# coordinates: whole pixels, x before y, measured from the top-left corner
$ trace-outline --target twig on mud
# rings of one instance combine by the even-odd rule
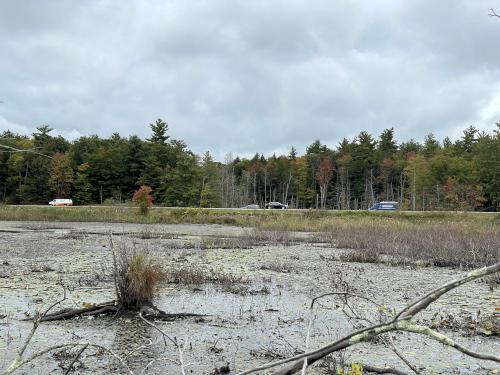
[[[86,348],[88,347],[89,343],[88,343],[84,345],[77,354],[70,364],[68,368],[64,374],[64,375],[68,375],[70,373],[73,366],[81,355]]]
[[[349,303],[348,298],[351,297],[355,298],[362,299],[369,302],[374,305],[380,309],[383,308],[383,305],[368,297],[362,295],[349,292],[328,292],[316,297],[311,300],[310,310],[314,307],[315,302],[322,298],[329,296],[339,296],[343,297],[343,305],[342,312],[346,315],[348,319],[356,321],[364,321],[370,324],[375,324],[371,320],[360,316],[352,307]],[[354,324],[353,325],[354,328],[361,328],[361,326]],[[346,311],[346,306],[349,311],[351,312]]]
[[[393,340],[392,335],[393,334],[388,334],[390,345],[391,350],[411,369],[415,374],[420,375],[420,371],[402,354],[396,346]]]
[[[49,347],[31,355],[30,357],[23,359],[20,357],[15,359],[7,369],[3,375],[10,375],[19,368],[24,365],[33,361],[39,357],[44,355],[54,350],[60,349],[68,347],[74,347],[82,345],[90,347],[94,347],[102,350],[110,354],[118,360],[127,370],[130,375],[135,375],[134,373],[124,360],[117,354],[110,349],[103,346],[97,344],[85,343],[67,343]],[[35,330],[32,329],[23,346],[24,348],[23,352],[33,336]]]
[[[176,339],[177,338],[173,338],[156,325],[152,322],[147,319],[142,315],[142,311],[139,312],[139,317],[150,326],[152,327],[162,334],[164,338],[168,339],[173,345],[177,348],[179,357],[179,361],[173,361],[180,366],[181,372],[182,375],[185,375],[185,367],[183,359],[183,345],[179,344]],[[149,363],[148,366],[150,365]]]
[[[327,296],[337,295],[347,297],[353,297],[366,300],[367,301],[373,304],[378,307],[379,307],[383,306],[381,304],[368,297],[362,295],[349,292],[329,292],[313,298],[311,302],[310,309],[312,309],[316,301]]]
[[[316,316],[313,316],[312,309],[312,305],[311,305],[309,322],[308,327],[307,333],[306,335],[305,346],[306,352],[309,347],[309,343],[310,335],[314,321],[316,318]],[[304,362],[302,369],[301,375],[305,375],[306,369],[308,365],[307,362],[307,357],[306,359],[305,357]]]
[[[141,375],[145,374],[146,370],[153,364],[156,362],[161,361],[165,361],[170,362],[174,364],[179,365],[179,362],[170,358],[166,357],[159,357],[161,358],[156,358],[150,361],[142,370],[140,374]]]
[[[445,345],[452,347],[461,352],[474,358],[494,361],[500,363],[500,357],[493,355],[475,352],[455,342],[446,336],[427,327],[418,325],[411,322],[412,317],[426,308],[433,302],[440,298],[445,293],[466,283],[493,273],[500,271],[500,261],[490,266],[474,270],[466,274],[465,276],[452,281],[432,291],[423,297],[417,300],[405,308],[389,322],[371,326],[352,333],[338,340],[316,350],[294,356],[290,358],[273,362],[238,373],[244,375],[272,368],[286,363],[295,362],[287,366],[274,372],[275,375],[287,375],[300,371],[303,365],[303,359],[306,357],[309,365],[329,354],[362,342],[365,342],[381,334],[388,333],[394,331],[403,331],[416,333],[424,335]]]
[[[113,233],[109,232],[109,238],[110,248],[112,253],[113,259],[113,277],[114,281],[116,298],[118,299],[119,297],[124,295],[122,290],[119,289],[118,276],[118,267],[116,255],[114,248],[113,237],[112,239],[112,234]]]
[[[66,288],[61,284],[62,289],[63,287],[63,295],[62,299],[58,301],[53,304],[48,308],[46,310],[42,315],[42,317],[46,316],[50,310],[61,303],[67,299],[66,290]]]

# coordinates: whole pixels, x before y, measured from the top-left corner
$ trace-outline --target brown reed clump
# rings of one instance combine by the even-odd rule
[[[157,285],[166,279],[166,272],[155,261],[151,255],[145,250],[134,250],[123,251],[120,258],[117,281],[118,285],[119,301],[122,308],[130,310],[137,310],[146,305],[152,305],[153,298],[155,289]]]

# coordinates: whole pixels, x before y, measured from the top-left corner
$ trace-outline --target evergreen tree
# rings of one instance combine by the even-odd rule
[[[92,167],[87,163],[83,163],[77,167],[76,176],[74,180],[73,189],[73,200],[76,204],[83,205],[87,204],[92,203],[93,199],[92,198],[94,189],[89,181],[88,177],[89,169]]]
[[[168,128],[168,124],[160,118],[153,123],[150,123],[150,127],[152,131],[152,136],[148,140],[149,142],[162,145],[166,144],[167,140],[170,138],[167,134]]]

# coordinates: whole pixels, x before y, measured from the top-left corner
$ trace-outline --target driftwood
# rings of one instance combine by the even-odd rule
[[[428,327],[416,324],[411,320],[415,315],[422,311],[447,292],[464,284],[477,279],[500,271],[500,262],[490,266],[468,272],[464,277],[452,281],[430,292],[423,297],[413,302],[402,310],[389,322],[375,325],[356,331],[336,341],[315,350],[311,351],[289,358],[273,362],[251,369],[241,372],[237,375],[244,375],[270,369],[281,365],[288,364],[288,365],[272,373],[275,375],[290,375],[298,372],[303,369],[304,363],[308,366],[320,359],[330,354],[362,342],[366,342],[379,335],[395,331],[401,331],[415,333],[424,335],[443,344],[451,347],[471,357],[484,360],[488,360],[500,363],[500,357],[488,354],[475,352],[463,346],[444,335]]]
[[[130,315],[132,316],[142,314],[143,317],[151,318],[156,320],[171,321],[191,317],[205,317],[209,315],[190,313],[167,313],[154,306],[143,306],[137,311],[124,310],[119,308],[115,301],[108,302],[97,304],[87,307],[76,309],[71,309],[65,308],[50,314],[49,313],[42,315],[38,318],[39,322],[55,321],[60,320],[66,320],[78,317],[84,317],[102,315],[113,315],[117,316]],[[32,321],[34,318],[26,318],[22,321]]]

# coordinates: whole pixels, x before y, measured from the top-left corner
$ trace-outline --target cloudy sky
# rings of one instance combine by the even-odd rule
[[[294,0],[171,0],[78,0],[26,0],[22,1],[2,1],[0,7],[0,101],[0,131],[8,129],[29,135],[40,124],[49,124],[55,132],[71,139],[91,133],[106,137],[115,132],[149,137],[149,123],[160,116],[169,123],[171,136],[185,140],[193,151],[200,153],[209,150],[220,160],[228,152],[241,155],[286,153],[293,144],[301,154],[316,138],[333,148],[344,137],[352,138],[365,129],[377,137],[384,128],[395,127],[397,140],[421,139],[431,131],[440,139],[445,136],[458,137],[464,128],[472,124],[481,129],[492,130],[500,118],[500,18],[488,17],[489,7],[500,8],[499,0],[372,0],[368,1]]]

